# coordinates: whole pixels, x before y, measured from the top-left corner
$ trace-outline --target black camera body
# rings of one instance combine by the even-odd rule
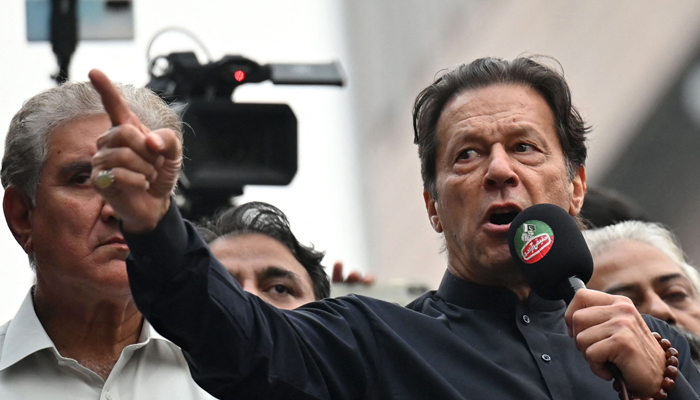
[[[183,122],[184,146],[184,162],[178,189],[183,198],[179,203],[183,215],[192,220],[212,215],[217,208],[231,204],[230,198],[242,194],[244,185],[288,185],[297,172],[297,120],[291,108],[285,104],[234,103],[231,96],[237,87],[245,83],[269,80],[276,84],[329,85],[343,86],[343,80],[337,63],[321,64],[274,64],[262,65],[240,56],[225,56],[221,60],[203,65],[199,63],[194,53],[174,53],[154,59],[150,66],[151,80],[147,85],[169,103],[179,114]]]

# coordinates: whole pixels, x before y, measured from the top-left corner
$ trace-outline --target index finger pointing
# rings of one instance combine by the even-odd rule
[[[117,126],[128,122],[133,123],[131,120],[133,115],[128,105],[116,87],[112,83],[108,77],[101,71],[97,69],[92,69],[88,75],[93,86],[100,95],[105,109],[110,119],[113,126]],[[140,123],[136,125],[140,129]]]

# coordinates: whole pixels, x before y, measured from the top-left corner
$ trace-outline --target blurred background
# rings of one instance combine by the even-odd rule
[[[234,0],[133,0],[134,40],[79,42],[69,71],[72,80],[86,80],[90,68],[100,68],[114,80],[144,86],[148,81],[146,48],[151,38],[167,26],[189,29],[206,47],[214,62],[225,55],[243,55],[260,63],[340,61],[347,81],[345,88],[318,86],[276,86],[269,83],[245,85],[235,91],[235,101],[288,103],[298,118],[299,168],[291,185],[283,187],[248,186],[238,202],[257,200],[270,202],[286,212],[299,239],[327,251],[326,265],[342,259],[347,269],[374,273],[381,283],[423,283],[436,288],[446,267],[439,236],[432,231],[425,215],[417,154],[412,142],[411,107],[416,94],[433,80],[439,71],[484,56],[514,57],[525,54],[546,54],[558,59],[572,88],[574,102],[594,128],[589,138],[588,184],[612,188],[636,201],[651,220],[663,222],[679,234],[691,260],[700,261],[700,158],[696,154],[700,148],[700,1],[684,0],[663,3],[647,0],[604,1],[468,0],[259,0],[254,2]],[[56,84],[49,77],[58,70],[49,42],[28,42],[25,0],[5,0],[0,36],[0,135],[3,139],[10,120],[25,99]],[[33,281],[27,259],[0,217],[0,324],[12,317]],[[173,31],[158,38],[151,50],[151,56],[179,51],[195,51],[203,63],[207,56],[189,36]]]

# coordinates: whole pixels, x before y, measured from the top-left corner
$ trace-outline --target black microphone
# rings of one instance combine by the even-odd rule
[[[589,281],[593,272],[593,260],[581,231],[573,217],[561,207],[551,204],[538,204],[521,211],[511,223],[508,234],[508,242],[513,259],[520,269],[525,280],[534,292],[544,299],[553,300],[563,299],[569,305],[577,289],[585,288],[585,283]]]
[[[551,300],[564,300],[568,306],[578,289],[582,289],[592,276],[594,266],[592,256],[581,231],[573,217],[561,207],[551,204],[538,204],[521,211],[511,223],[508,234],[508,242],[512,257],[520,269],[525,280],[536,294],[543,298]],[[606,365],[615,378],[624,385],[622,374],[614,363],[607,361]]]

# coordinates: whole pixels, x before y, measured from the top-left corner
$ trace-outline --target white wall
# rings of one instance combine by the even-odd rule
[[[184,27],[197,35],[207,46],[215,60],[226,54],[241,54],[259,62],[323,62],[336,59],[347,65],[339,1],[303,0],[291,2],[282,0],[247,1],[221,0],[192,1],[184,0],[136,0],[135,5],[135,40],[130,42],[81,42],[71,65],[71,79],[86,80],[89,69],[98,67],[115,80],[143,85],[148,81],[146,69],[146,45],[154,33],[168,26]],[[261,200],[275,204],[288,214],[293,228],[301,240],[327,250],[327,263],[342,259],[348,266],[361,271],[367,268],[358,185],[352,120],[350,115],[348,90],[331,87],[283,87],[263,84],[256,87],[241,88],[236,97],[237,101],[287,102],[294,109],[299,123],[299,170],[290,187],[249,187],[240,201]],[[0,26],[0,133],[3,140],[10,120],[25,99],[53,85],[49,77],[57,68],[49,43],[28,43],[25,38],[25,17],[24,0],[3,1],[3,22]],[[31,284],[32,278],[25,255],[17,244],[0,215],[0,324],[12,317]],[[196,45],[181,34],[169,34],[156,42],[152,54],[196,49]]]

